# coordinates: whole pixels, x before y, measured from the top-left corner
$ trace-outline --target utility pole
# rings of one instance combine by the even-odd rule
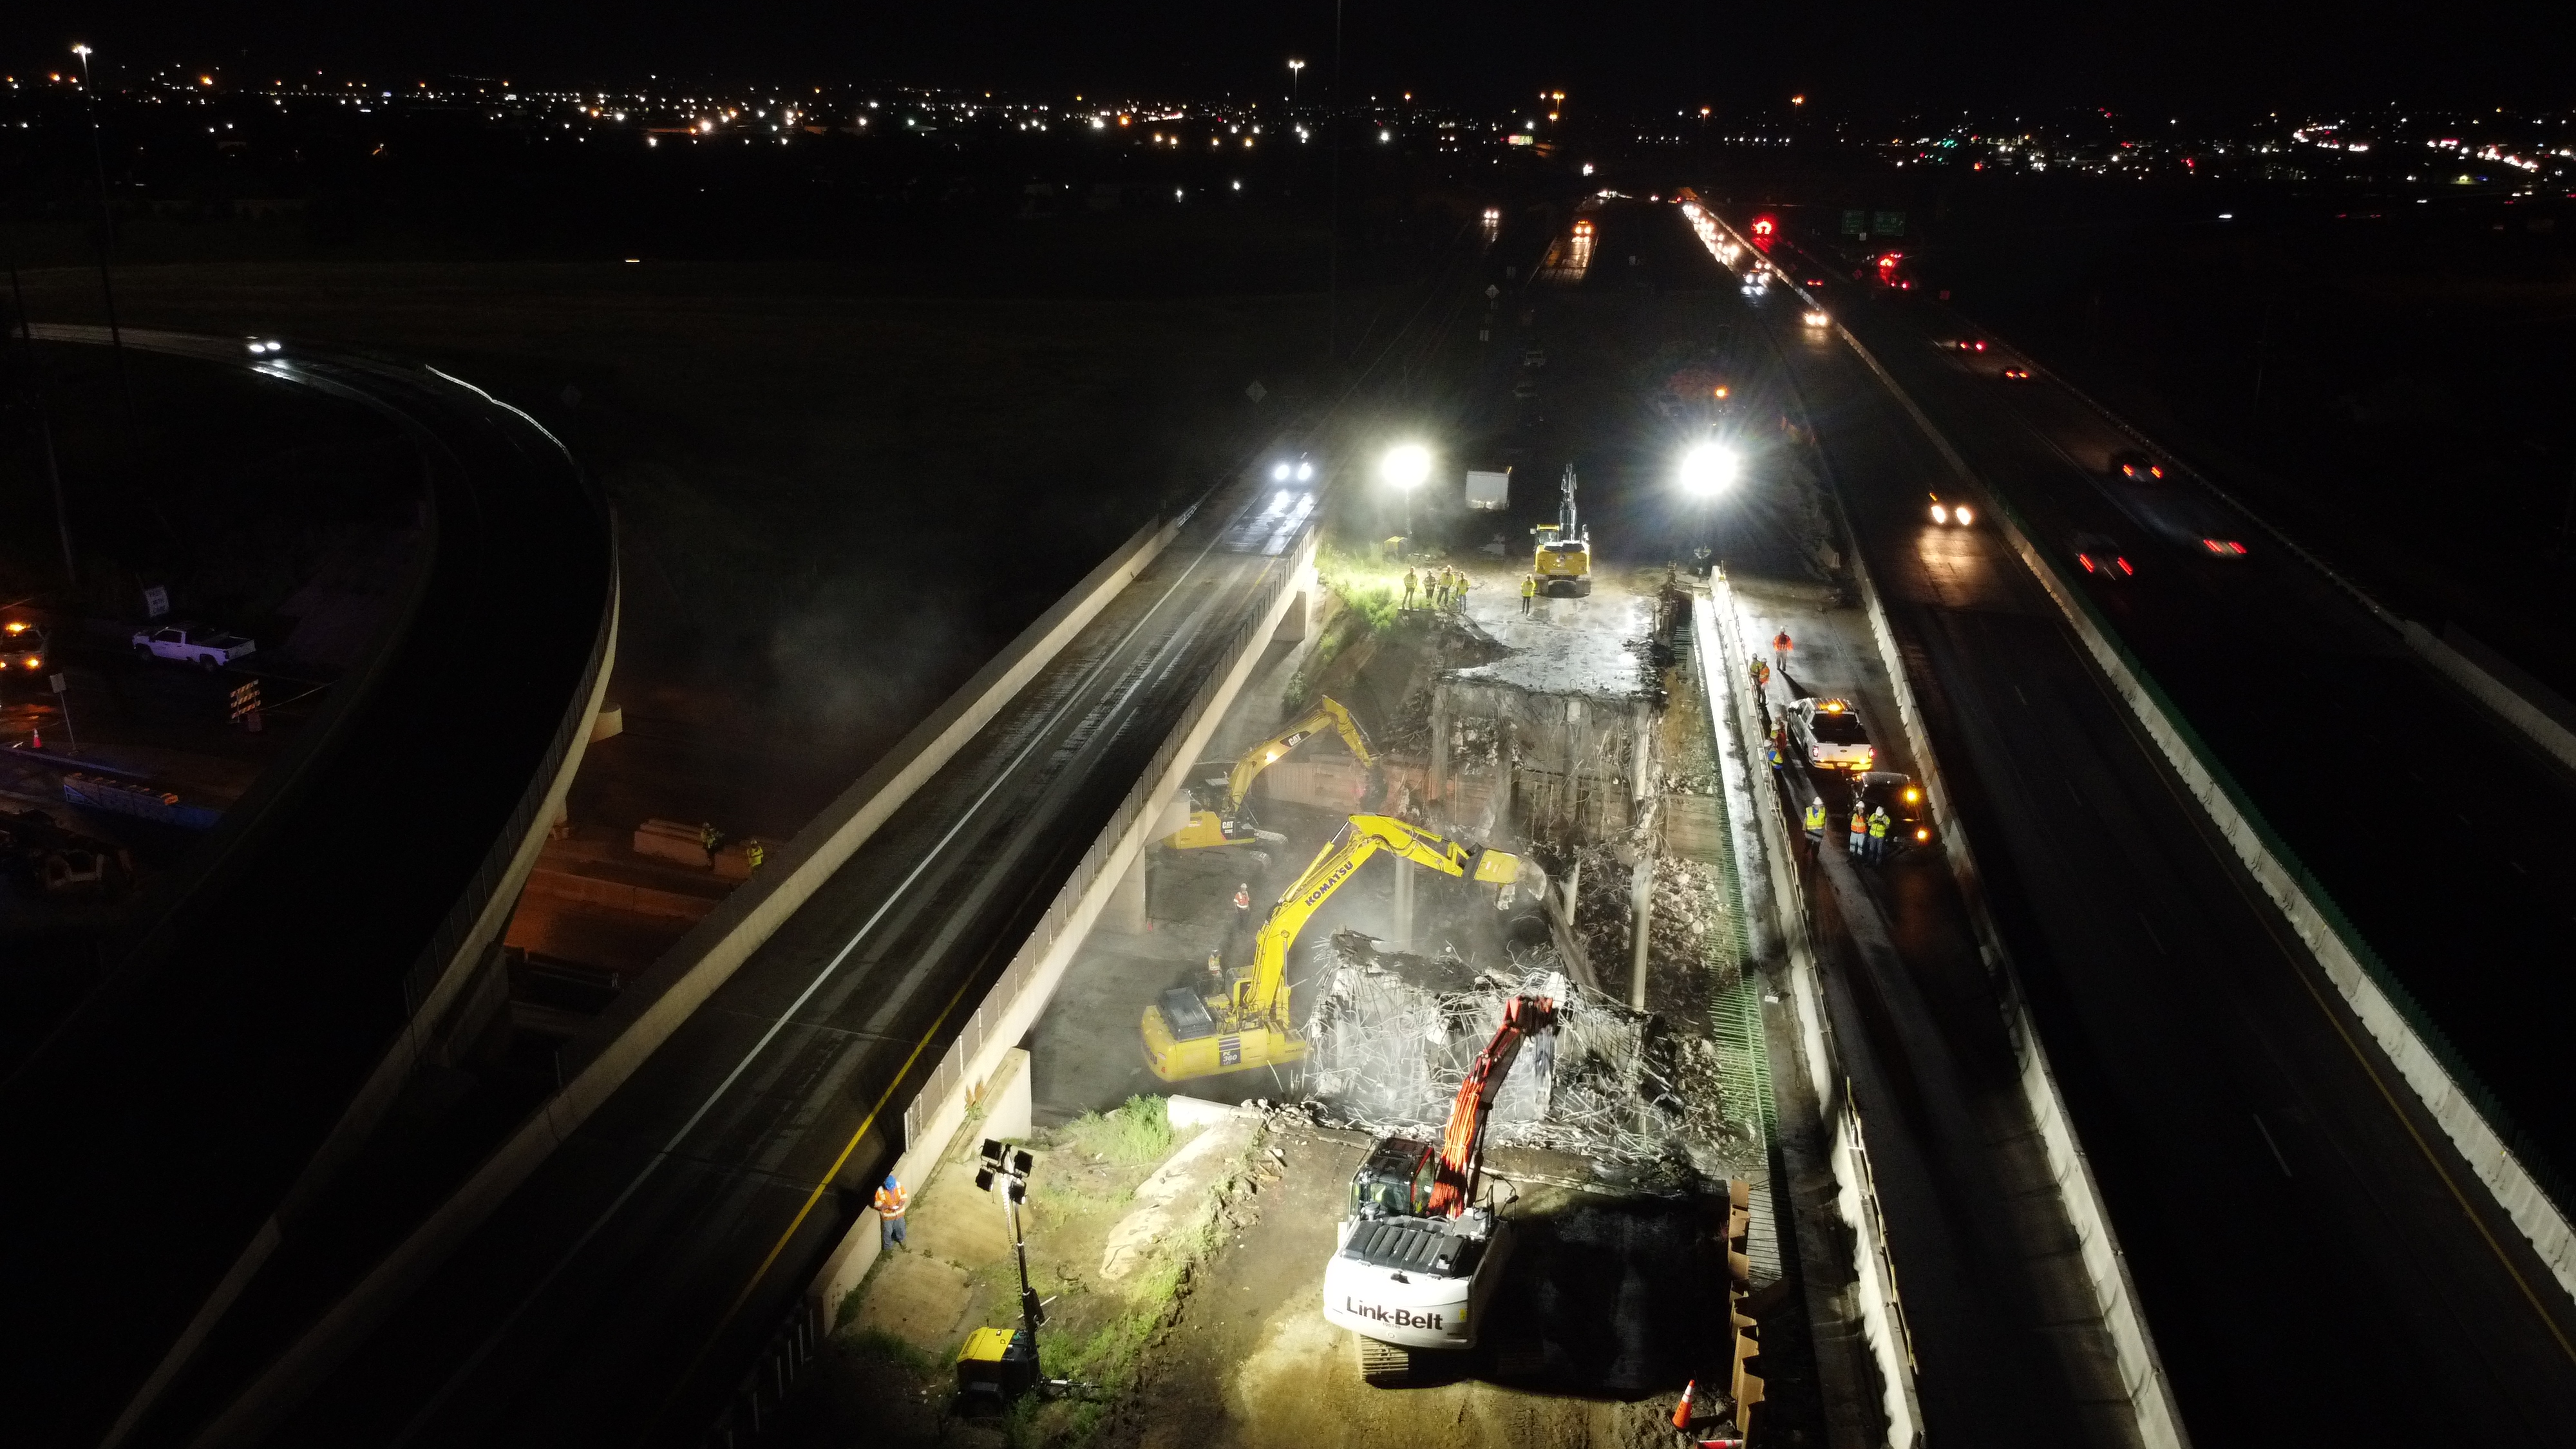
[[[1330,225],[1328,249],[1328,361],[1338,362],[1338,263],[1340,236],[1341,108],[1339,104],[1339,88],[1342,76],[1343,34],[1343,0],[1336,0],[1333,72],[1332,82],[1328,90],[1328,143],[1331,148]]]
[[[69,531],[58,461],[50,427],[50,419],[40,381],[18,272],[12,256],[8,266],[24,376],[25,395],[36,422],[57,519],[58,534],[69,585],[77,589],[78,582],[75,556]]]
[[[90,63],[93,48],[84,43],[71,47],[82,64],[82,83],[89,114],[95,172],[101,209],[102,225],[99,260],[103,296],[111,338],[111,347],[121,400],[128,419],[130,447],[139,437],[139,418],[135,411],[121,346],[121,331],[116,314],[111,275],[111,258],[115,243],[111,202],[104,170],[102,130],[96,89]]]

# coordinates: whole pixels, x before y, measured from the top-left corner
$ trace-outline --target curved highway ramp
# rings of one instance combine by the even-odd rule
[[[524,413],[434,369],[292,346],[250,354],[242,342],[126,330],[123,346],[254,372],[385,418],[419,449],[426,539],[370,663],[339,681],[327,709],[233,810],[116,952],[98,988],[0,1088],[0,1147],[11,1181],[0,1216],[0,1332],[11,1344],[10,1443],[90,1446],[122,1439],[269,1261],[307,1225],[300,1217],[381,1119],[489,950],[581,753],[613,656],[619,590],[612,522],[604,501],[561,445]],[[35,327],[40,343],[106,344],[103,328]]]

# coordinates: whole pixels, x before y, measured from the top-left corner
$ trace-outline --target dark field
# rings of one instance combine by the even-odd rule
[[[673,776],[702,777],[733,828],[783,835],[1091,565],[1159,509],[1187,501],[1313,403],[1304,373],[1321,362],[1321,297],[1174,295],[1119,293],[1169,259],[1116,216],[1108,229],[1141,244],[1096,278],[1112,298],[885,296],[890,276],[918,280],[895,255],[884,270],[815,263],[243,263],[121,268],[120,314],[126,325],[279,336],[420,358],[492,390],[544,420],[602,480],[619,509],[626,592],[619,673],[612,696],[641,740],[659,738]],[[96,273],[60,269],[27,274],[28,313],[37,321],[98,321]],[[114,407],[104,353],[66,387],[68,410]]]

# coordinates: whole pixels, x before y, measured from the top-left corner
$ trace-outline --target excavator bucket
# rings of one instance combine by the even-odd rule
[[[1519,876],[1521,862],[1518,857],[1506,852],[1488,849],[1478,853],[1473,869],[1472,878],[1476,883],[1506,885],[1514,883]]]

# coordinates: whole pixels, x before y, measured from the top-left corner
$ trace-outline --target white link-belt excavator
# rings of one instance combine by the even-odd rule
[[[1556,1028],[1557,1006],[1548,996],[1522,995],[1509,999],[1501,1024],[1463,1078],[1439,1145],[1399,1136],[1382,1139],[1351,1180],[1348,1217],[1339,1225],[1337,1249],[1325,1267],[1323,1305],[1326,1320],[1353,1331],[1362,1375],[1371,1384],[1390,1388],[1413,1380],[1419,1354],[1459,1354],[1474,1349],[1512,1245],[1511,1224],[1479,1197],[1486,1124],[1495,1098],[1526,1041]]]

